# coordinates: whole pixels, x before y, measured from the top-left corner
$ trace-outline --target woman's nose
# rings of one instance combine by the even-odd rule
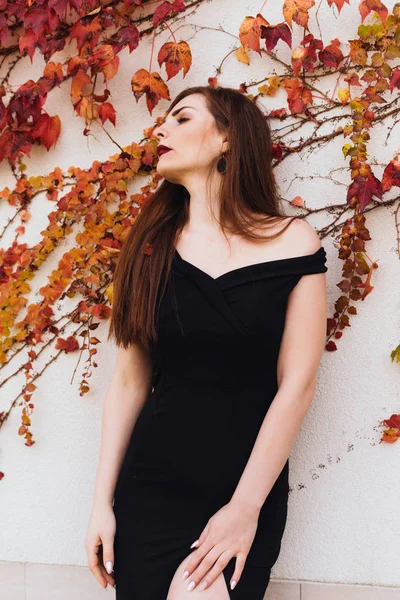
[[[153,131],[154,134],[157,139],[159,139],[161,135],[162,136],[164,137],[164,131],[163,133],[164,124],[157,126]]]

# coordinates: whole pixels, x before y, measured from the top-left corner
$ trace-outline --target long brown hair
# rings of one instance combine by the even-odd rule
[[[217,130],[228,137],[227,167],[220,190],[220,226],[225,237],[227,231],[256,242],[275,239],[285,231],[295,217],[289,219],[287,225],[274,234],[258,233],[252,229],[268,224],[272,227],[278,222],[287,219],[282,210],[272,170],[272,145],[270,128],[265,116],[254,102],[236,89],[225,87],[194,86],[182,90],[168,107],[167,115],[178,102],[190,94],[199,93],[205,96],[208,109],[214,118]],[[130,343],[140,343],[148,349],[152,341],[157,341],[156,318],[158,304],[165,290],[175,250],[175,241],[188,220],[190,196],[185,187],[164,179],[149,201],[143,206],[123,244],[113,278],[113,297],[108,339],[113,337],[118,345],[127,348]],[[213,167],[217,168],[220,157],[216,157]],[[151,246],[151,255],[143,251]]]

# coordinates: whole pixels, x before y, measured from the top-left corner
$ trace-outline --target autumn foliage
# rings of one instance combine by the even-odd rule
[[[150,201],[160,179],[155,169],[157,141],[151,134],[161,118],[157,116],[144,132],[143,140],[121,147],[111,134],[118,118],[112,99],[112,83],[122,60],[127,60],[146,36],[153,36],[148,68],[135,69],[125,93],[132,94],[137,104],[145,101],[150,117],[159,104],[162,111],[170,97],[168,81],[177,76],[184,78],[192,66],[191,48],[185,40],[177,41],[171,27],[191,9],[195,10],[204,0],[182,1],[100,0],[0,0],[0,51],[3,74],[0,83],[0,160],[9,165],[15,178],[15,186],[0,189],[0,199],[15,209],[15,216],[2,228],[1,235],[13,226],[15,234],[11,245],[0,249],[0,365],[16,364],[13,373],[1,382],[1,387],[22,371],[27,382],[0,417],[3,426],[13,408],[21,406],[21,424],[18,431],[28,447],[34,443],[31,427],[36,383],[42,372],[62,353],[85,354],[87,365],[80,382],[80,395],[86,394],[100,339],[93,334],[101,321],[109,318],[112,299],[112,278],[120,248],[141,206]],[[339,35],[324,45],[314,24],[316,4],[314,0],[283,0],[281,23],[269,23],[263,14],[245,15],[239,29],[237,47],[221,61],[238,61],[250,67],[254,53],[272,60],[276,68],[263,80],[250,85],[240,81],[236,87],[255,102],[274,96],[282,98],[282,106],[266,112],[274,130],[274,168],[293,153],[303,153],[340,138],[349,181],[339,204],[325,208],[332,221],[319,231],[321,238],[332,236],[342,268],[333,314],[328,318],[326,351],[336,351],[338,342],[357,314],[357,303],[365,300],[374,287],[373,280],[379,261],[370,258],[366,247],[370,237],[366,214],[386,206],[395,206],[396,226],[399,237],[399,198],[394,189],[400,186],[400,163],[395,149],[380,178],[369,160],[370,131],[377,124],[397,117],[399,110],[400,68],[395,65],[400,55],[400,2],[390,12],[380,0],[362,0],[358,4],[360,20],[354,40],[341,40]],[[63,134],[63,124],[59,115],[46,112],[46,100],[56,87],[69,94],[75,117],[82,120],[82,136],[89,136],[94,122],[102,128],[118,150],[104,162],[96,161],[86,170],[72,165],[66,172],[57,167],[49,173],[27,177],[24,173],[33,145],[44,146],[49,153]],[[49,203],[48,223],[36,245],[20,241],[34,210],[33,201],[40,193]],[[37,291],[41,298],[29,304],[27,298],[37,271],[46,269],[46,260],[64,241],[73,239],[72,247],[61,256],[57,268],[48,273],[47,283]],[[13,87],[8,81],[19,60],[33,61],[39,54],[46,64],[41,77]],[[400,436],[399,414],[385,421],[382,441],[395,442]],[[49,345],[57,351],[53,359],[38,371],[37,360]],[[75,300],[74,309],[58,315],[54,305],[67,298]],[[333,12],[345,10],[350,0],[323,0]],[[298,195],[291,202],[305,216],[313,212]],[[293,48],[292,35],[295,27],[302,29],[301,43]],[[157,33],[168,31],[172,40],[157,46]],[[290,48],[291,62],[284,62],[277,54],[281,48]],[[217,86],[221,67],[207,79],[210,86]],[[130,193],[128,186],[134,181],[143,182],[139,193]],[[335,81],[329,94],[322,84],[328,76]],[[392,362],[400,362],[400,346],[391,352]],[[314,128],[311,134],[301,135],[305,124]],[[294,143],[290,136],[298,131],[299,139]]]

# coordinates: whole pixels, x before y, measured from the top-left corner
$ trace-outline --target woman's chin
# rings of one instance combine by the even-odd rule
[[[179,178],[180,180],[179,174],[176,170],[169,168],[159,163],[157,164],[156,170],[159,174],[160,175],[172,183],[180,183]]]

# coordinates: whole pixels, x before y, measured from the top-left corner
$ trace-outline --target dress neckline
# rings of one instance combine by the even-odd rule
[[[320,254],[325,253],[325,249],[322,245],[316,252],[310,254],[278,259],[254,263],[240,267],[227,271],[216,277],[212,277],[212,276],[195,265],[182,257],[177,249],[175,247],[175,256],[179,260],[198,272],[202,274],[213,281],[218,281],[230,275],[244,271],[250,270],[253,268],[258,268],[265,267],[269,265],[278,265],[291,261],[297,261],[316,257]]]

